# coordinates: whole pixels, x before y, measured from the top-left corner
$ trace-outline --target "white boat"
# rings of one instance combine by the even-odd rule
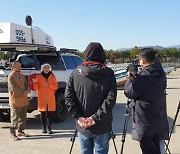
[[[173,67],[163,67],[163,68],[166,73],[167,74],[168,74],[172,71],[176,69]]]
[[[127,76],[128,74],[127,69],[119,69],[121,70],[117,70],[114,72],[116,79],[122,78]]]
[[[116,78],[117,86],[119,87],[123,87],[127,79],[126,80],[127,74],[128,76],[127,69],[128,63],[122,63],[120,64],[108,64],[107,66],[111,68],[114,72]]]
[[[128,65],[128,63],[124,63],[114,64],[110,63],[106,65],[108,66],[107,67],[111,68],[114,72],[120,70],[126,69]]]

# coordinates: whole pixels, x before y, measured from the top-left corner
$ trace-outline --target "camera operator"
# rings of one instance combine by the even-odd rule
[[[165,148],[166,150],[165,143],[164,141],[166,140],[169,140],[169,125],[167,117],[167,107],[166,103],[167,105],[166,100],[166,91],[164,92],[163,107],[163,121],[162,119],[163,123],[163,128],[160,134],[160,144],[161,154],[165,154]],[[158,61],[157,57],[154,63],[156,66],[157,64],[157,67],[163,68],[159,60]],[[164,72],[165,76],[166,76],[165,70]]]
[[[128,98],[133,100],[130,104],[133,109],[133,121],[132,138],[140,142],[140,146],[143,154],[161,154],[160,147],[160,135],[162,131],[163,127],[163,111],[165,91],[167,85],[166,76],[162,67],[159,67],[155,62],[156,58],[154,49],[149,48],[140,49],[139,58],[140,65],[142,66],[142,70],[136,75],[130,73],[127,81],[125,85],[125,89],[124,93]]]

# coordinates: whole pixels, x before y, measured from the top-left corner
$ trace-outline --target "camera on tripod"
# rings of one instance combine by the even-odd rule
[[[128,73],[129,71],[130,76],[136,76],[138,71],[139,71],[140,65],[136,64],[129,64],[127,68]]]

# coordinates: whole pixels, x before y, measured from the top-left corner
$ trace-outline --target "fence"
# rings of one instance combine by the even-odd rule
[[[180,68],[180,62],[164,62],[162,63],[163,67],[171,67]]]

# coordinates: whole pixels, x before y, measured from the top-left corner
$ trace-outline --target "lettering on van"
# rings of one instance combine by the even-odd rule
[[[17,43],[18,42],[22,42],[22,43],[26,42],[25,32],[22,31],[24,30],[17,29],[15,30],[16,38]]]
[[[48,37],[46,37],[46,44],[50,45],[50,38]]]

